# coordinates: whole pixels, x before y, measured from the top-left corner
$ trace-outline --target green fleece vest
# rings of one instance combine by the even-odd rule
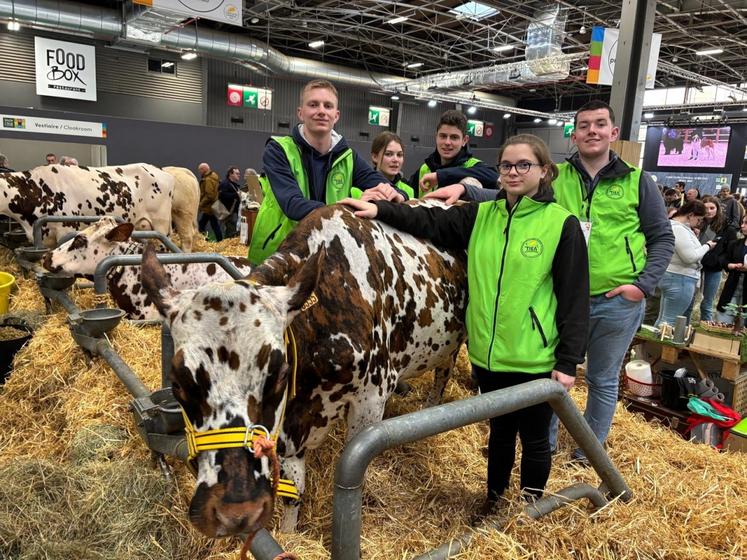
[[[557,300],[553,288],[552,265],[564,224],[570,213],[557,204],[539,202],[523,196],[509,213],[504,199],[480,204],[468,247],[468,274],[469,300],[466,319],[469,355],[472,362],[491,371],[511,371],[533,373],[551,372],[556,362],[555,351],[559,338],[556,322]]]
[[[406,193],[410,199],[414,199],[414,192],[412,188],[408,184],[401,180],[396,183],[396,187]],[[360,199],[364,191],[354,186],[351,190],[351,197],[355,199]]]
[[[591,221],[592,227],[588,242],[590,289],[591,296],[603,294],[621,285],[634,283],[646,265],[645,237],[641,230],[638,212],[639,198],[639,185],[641,170],[637,168],[624,177],[613,179],[601,179],[595,188],[589,201],[581,176],[569,162],[558,164],[559,176],[552,184],[557,203],[564,207],[581,221]]]
[[[249,250],[248,257],[252,265],[258,265],[275,252],[281,243],[296,226],[297,222],[287,217],[281,209],[266,177],[260,177],[264,197],[256,219]],[[349,147],[337,157],[332,164],[326,178],[326,204],[333,204],[349,196],[352,188],[353,166],[353,151]],[[304,169],[300,152],[292,137],[272,137],[282,148],[288,160],[292,172],[304,197],[309,198],[308,178]]]
[[[472,156],[458,167],[465,168],[471,168],[482,161]],[[418,178],[418,184],[422,180],[423,176],[432,171],[425,162],[420,166]]]

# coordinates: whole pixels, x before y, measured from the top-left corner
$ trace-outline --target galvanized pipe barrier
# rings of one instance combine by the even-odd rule
[[[235,279],[245,278],[245,274],[238,270],[226,256],[215,253],[181,253],[179,254],[157,254],[156,258],[163,264],[215,263],[222,267],[229,275]],[[105,294],[107,289],[106,275],[110,269],[116,266],[139,266],[142,262],[142,255],[116,255],[107,257],[97,265],[94,275],[94,290],[96,294]]]
[[[170,239],[165,235],[163,233],[151,230],[138,230],[131,233],[130,237],[137,240],[146,239],[156,239],[162,243],[167,249],[173,253],[182,253],[182,250]]]
[[[41,295],[47,298],[52,299],[58,302],[69,314],[74,315],[78,314],[80,310],[72,301],[66,292],[44,288],[40,288]]]
[[[32,227],[33,244],[35,248],[43,248],[42,241],[42,227],[48,223],[94,223],[106,216],[42,216],[35,221]],[[124,223],[124,219],[117,217],[112,217],[119,223]]]
[[[548,402],[576,441],[612,495],[628,500],[632,497],[632,493],[568,394],[559,383],[548,379],[541,379],[524,384],[437,406],[385,420],[365,428],[347,444],[336,466],[333,502],[332,560],[360,560],[362,490],[367,467],[374,458],[391,447],[412,442],[447,431],[544,402]]]

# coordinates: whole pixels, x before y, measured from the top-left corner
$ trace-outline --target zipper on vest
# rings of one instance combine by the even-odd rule
[[[270,241],[281,227],[282,226],[282,222],[281,222],[274,228],[265,240],[262,246],[263,249],[265,249]]]
[[[630,259],[633,271],[633,272],[637,272],[637,269],[634,258],[633,253],[630,247],[629,239],[626,235],[624,238],[625,241],[626,251]]]
[[[532,330],[535,330],[535,325],[541,337],[543,345],[546,349],[548,345],[547,339],[535,311],[531,305],[528,310],[529,312],[532,324]]]
[[[519,203],[518,201],[511,210],[509,214],[506,226],[504,230],[505,240],[501,258],[500,270],[497,285],[497,291],[495,299],[492,331],[487,360],[487,369],[490,370],[490,363],[494,342],[497,320],[498,307],[501,288],[501,283],[503,275],[506,256],[509,240],[509,231],[513,215]]]

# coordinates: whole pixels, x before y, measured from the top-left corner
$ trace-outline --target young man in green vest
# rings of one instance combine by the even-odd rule
[[[344,138],[333,129],[339,119],[338,94],[334,85],[325,80],[312,80],[303,87],[297,112],[300,123],[293,131],[291,136],[273,137],[267,143],[263,157],[264,175],[261,179],[264,196],[256,221],[249,250],[249,259],[254,264],[259,264],[275,251],[299,220],[318,207],[334,203],[349,196],[353,185],[363,191],[362,200],[388,200],[401,202],[408,198],[405,194],[389,184],[384,177],[348,146]]]
[[[614,125],[614,113],[607,103],[595,99],[585,104],[577,111],[572,139],[579,150],[558,166],[559,173],[552,185],[556,201],[580,220],[588,244],[590,294],[591,299],[586,379],[588,398],[584,416],[601,443],[605,442],[611,426],[617,400],[621,365],[630,343],[643,318],[645,297],[652,295],[671,260],[674,249],[674,237],[662,198],[654,181],[640,169],[625,163],[609,146],[618,138],[619,128]],[[451,203],[461,197],[471,200],[495,199],[495,194],[468,184],[458,184],[428,195]],[[557,449],[558,417],[553,417],[550,435],[551,448]],[[578,448],[571,453],[574,459],[584,462],[585,458]]]
[[[497,189],[498,177],[496,170],[492,167],[473,157],[468,147],[469,137],[467,133],[467,120],[464,114],[455,110],[448,110],[441,115],[436,132],[436,149],[425,161],[409,181],[409,185],[419,189],[419,196],[443,187],[459,183],[463,179],[470,177],[478,180],[485,189]]]

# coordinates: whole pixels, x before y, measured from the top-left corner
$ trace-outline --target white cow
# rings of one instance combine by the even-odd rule
[[[164,167],[163,170],[173,176],[175,180],[171,213],[173,227],[179,235],[181,249],[186,252],[191,252],[194,237],[197,233],[197,217],[200,194],[199,189],[199,183],[195,175],[188,169],[180,167]]]
[[[45,268],[53,272],[65,272],[81,277],[92,278],[97,265],[107,256],[142,254],[145,245],[129,239],[133,229],[132,223],[118,224],[114,219],[106,217],[78,233],[71,239],[46,254],[43,263]],[[159,319],[159,313],[151,303],[142,286],[140,267],[134,266],[114,267],[107,279],[108,289],[118,307],[124,310],[130,319]],[[192,263],[165,266],[173,284],[182,289],[195,289],[210,282],[231,280],[230,275],[219,265],[212,263]],[[229,257],[233,264],[247,276],[250,272],[250,267],[248,259],[240,257]]]
[[[136,230],[155,230],[166,235],[170,234],[172,201],[174,185],[173,176],[152,165],[140,163],[126,165],[94,168],[54,165],[41,166],[29,171],[8,173],[0,173],[0,213],[12,218],[21,224],[30,240],[34,222],[43,216],[97,216],[108,215],[118,217],[132,223]],[[45,225],[42,231],[45,245],[52,248],[67,231],[79,229],[79,223],[66,224],[53,222]]]

